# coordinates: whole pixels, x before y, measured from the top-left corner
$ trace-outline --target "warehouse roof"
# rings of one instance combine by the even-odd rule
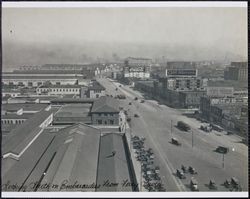
[[[12,110],[18,110],[22,108],[23,108],[23,111],[39,111],[44,109],[49,105],[45,104],[31,103],[15,103],[11,104],[3,104],[2,106],[2,110],[7,110],[5,111]]]
[[[101,186],[97,191],[121,191],[125,192],[128,191],[132,191],[132,187],[130,186],[122,186],[122,182],[126,180],[130,181],[131,182],[130,178],[129,169],[126,157],[124,145],[123,140],[123,135],[116,133],[111,133],[101,136],[100,145],[100,152],[98,161],[97,180],[97,184],[99,184],[103,185],[104,182],[108,180],[110,182],[114,183],[118,183],[118,185],[116,186],[109,187],[105,186]]]
[[[99,144],[100,136],[100,132],[97,128],[91,127],[87,125],[81,124],[76,124],[69,127],[60,130],[55,139],[55,141],[60,140],[60,144],[58,145],[58,149],[54,158],[47,172],[47,175],[43,178],[42,184],[48,182],[55,184],[61,184],[65,180],[67,180],[69,184],[73,184],[77,181],[80,185],[84,184],[89,185],[96,182],[96,175],[98,162]],[[94,188],[90,189],[78,188],[74,187],[70,189],[62,189],[62,191],[80,191],[84,190],[87,191],[91,190],[94,191]]]
[[[38,88],[79,88],[84,87],[86,86],[78,85],[53,85],[49,84],[51,85],[42,85]]]
[[[74,80],[78,79],[75,77],[63,75],[61,76],[26,76],[25,74],[22,76],[4,76],[3,74],[2,78],[3,80],[8,79],[12,80],[13,79],[17,79],[15,80],[22,79],[27,80],[34,79],[38,81],[40,80],[38,79],[47,79],[45,80],[58,79],[62,80],[67,79]]]
[[[111,112],[119,112],[119,101],[111,97],[105,96],[101,96],[101,97],[94,101],[91,111],[93,113],[106,112],[110,113]]]

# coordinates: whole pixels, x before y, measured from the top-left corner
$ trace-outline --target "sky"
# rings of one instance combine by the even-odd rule
[[[2,8],[2,15],[3,60],[5,65],[29,64],[29,56],[24,55],[24,61],[19,51],[23,48],[25,53],[34,53],[31,60],[30,64],[34,64],[41,53],[43,58],[46,54],[58,56],[54,61],[58,61],[60,49],[63,57],[72,49],[75,57],[78,52],[80,57],[84,54],[84,56],[109,56],[113,53],[123,56],[134,56],[129,53],[136,55],[150,57],[159,55],[168,57],[168,53],[174,58],[185,56],[189,59],[196,59],[197,54],[201,50],[204,55],[200,56],[201,59],[215,58],[216,54],[223,56],[228,55],[236,55],[240,57],[247,57],[247,8],[217,7],[219,8],[183,8],[163,7],[161,8]],[[13,54],[20,56],[13,61]],[[79,62],[83,61],[79,58]],[[74,60],[73,58],[68,61]]]

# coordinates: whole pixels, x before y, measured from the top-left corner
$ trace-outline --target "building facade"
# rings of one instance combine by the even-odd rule
[[[224,73],[224,79],[227,80],[245,81],[249,80],[248,79],[248,63],[246,62],[231,62],[231,66],[226,69]]]

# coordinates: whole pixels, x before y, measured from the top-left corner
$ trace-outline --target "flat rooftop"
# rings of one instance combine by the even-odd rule
[[[88,103],[90,104],[85,103],[87,104],[69,104],[62,106],[59,110],[55,115],[55,117],[84,117],[88,116],[88,115],[90,111],[90,107],[91,109],[92,104]]]

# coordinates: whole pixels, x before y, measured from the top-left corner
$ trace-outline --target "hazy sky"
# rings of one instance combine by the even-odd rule
[[[228,51],[239,55],[246,56],[247,52],[247,8],[168,8],[163,8],[2,8],[2,31],[3,43],[16,43],[21,42],[33,44],[40,43],[48,44],[59,43],[67,43],[81,45],[87,42],[106,42],[110,44],[118,42],[125,43],[161,44],[170,47],[179,46],[191,46],[199,48],[213,48],[224,49]]]

